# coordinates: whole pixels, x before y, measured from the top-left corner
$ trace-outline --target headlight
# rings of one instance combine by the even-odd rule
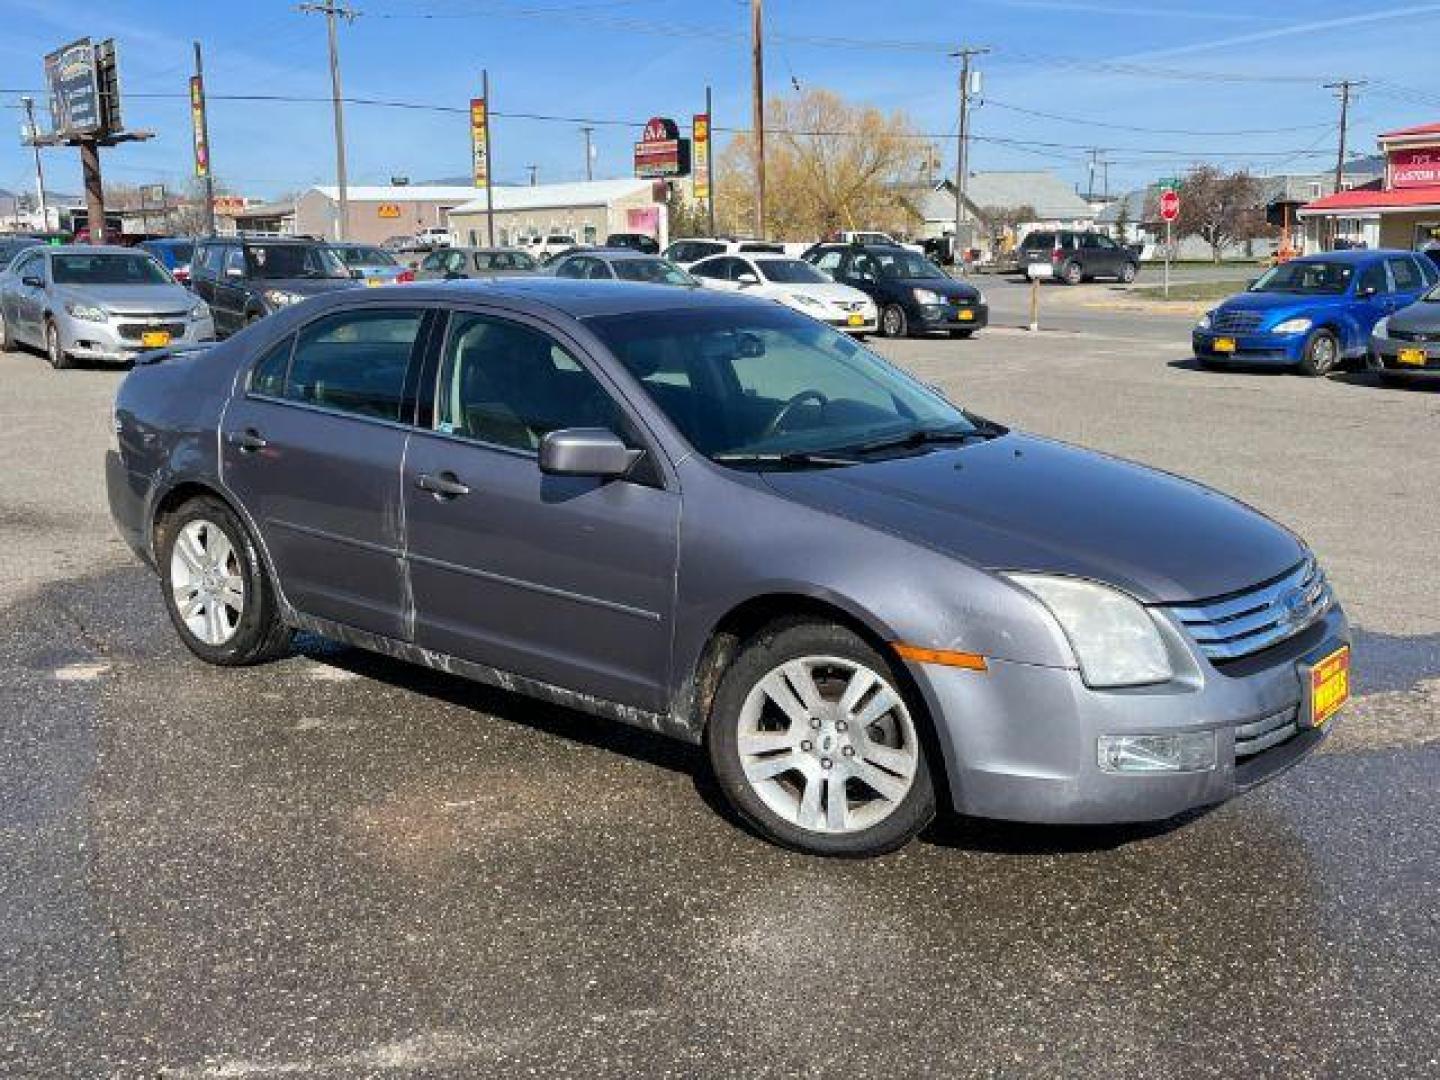
[[[1389,336],[1389,318],[1387,317],[1380,320],[1375,326],[1372,334],[1376,337],[1385,338]]]
[[[1273,329],[1273,333],[1286,334],[1297,334],[1309,331],[1313,325],[1312,320],[1305,318],[1294,318],[1279,323]]]
[[[913,295],[916,302],[925,305],[937,305],[943,303],[943,298],[937,293],[931,290],[917,288],[913,290]]]
[[[1203,330],[1210,330],[1213,324],[1213,312],[1206,312],[1197,322],[1197,328]]]
[[[1163,640],[1150,614],[1136,601],[1117,590],[1086,580],[1028,574],[1011,574],[1009,579],[1039,599],[1057,620],[1075,652],[1084,682],[1095,689],[1152,684],[1167,681],[1173,672]]]
[[[94,305],[71,301],[65,304],[65,309],[72,317],[86,321],[101,323],[109,321],[109,314],[104,308]]]
[[[200,321],[211,317],[211,313],[207,304],[202,301],[196,303],[189,312],[189,318],[193,321]]]
[[[299,302],[304,299],[303,295],[287,290],[271,289],[264,291],[263,296],[267,303],[275,307],[285,307]]]
[[[825,306],[823,302],[811,296],[803,294],[790,294],[792,299],[803,306],[817,308],[824,308]]]

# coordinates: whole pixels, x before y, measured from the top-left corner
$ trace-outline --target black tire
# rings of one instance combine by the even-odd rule
[[[60,341],[58,329],[52,319],[47,318],[45,322],[46,357],[51,367],[56,370],[66,370],[75,366],[74,361],[64,350]]]
[[[900,338],[909,336],[908,316],[901,305],[893,303],[885,306],[881,313],[880,320],[880,330],[883,337]]]
[[[1379,384],[1389,388],[1403,388],[1410,386],[1410,379],[1391,370],[1381,369],[1376,372]]]
[[[1313,331],[1306,344],[1299,367],[1300,371],[1311,377],[1324,377],[1341,365],[1341,357],[1339,341],[1331,331],[1322,328]]]
[[[1061,280],[1068,286],[1075,286],[1081,284],[1085,278],[1084,270],[1080,263],[1072,260],[1063,265],[1061,272]]]
[[[1136,264],[1131,262],[1126,262],[1122,267],[1118,276],[1119,282],[1126,285],[1133,283],[1138,275],[1138,268]]]
[[[208,496],[188,501],[158,523],[154,544],[166,611],[183,643],[200,659],[219,666],[242,666],[256,664],[279,658],[288,652],[293,631],[281,621],[276,595],[254,541],[238,516],[220,499]],[[212,523],[224,533],[236,555],[244,585],[245,602],[234,635],[218,646],[201,641],[186,625],[178,609],[172,577],[172,563],[176,541],[185,526],[200,519]]]
[[[8,320],[4,319],[3,312],[0,312],[0,352],[9,352],[18,350],[18,343],[14,337]]]
[[[881,655],[850,630],[837,624],[796,619],[771,624],[745,643],[721,679],[706,730],[706,745],[716,780],[735,811],[761,836],[782,846],[818,856],[854,858],[875,857],[902,848],[934,818],[937,800],[929,763],[930,722],[887,657]],[[781,664],[803,657],[837,658],[864,666],[885,679],[900,697],[917,736],[913,748],[918,759],[910,787],[889,813],[868,828],[833,833],[803,827],[784,818],[768,805],[746,777],[739,752],[739,728],[745,701],[756,685]]]

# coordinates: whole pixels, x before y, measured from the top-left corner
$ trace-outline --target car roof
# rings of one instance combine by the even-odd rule
[[[42,245],[47,252],[54,254],[135,254],[135,248],[119,245],[66,244],[68,245]]]
[[[1355,249],[1318,253],[1301,257],[1291,261],[1303,263],[1318,262],[1363,263],[1379,258],[1415,255],[1417,253],[1400,249],[1379,249]]]
[[[771,303],[718,291],[649,284],[549,277],[533,275],[416,283],[368,289],[344,290],[324,294],[323,300],[333,304],[404,299],[420,303],[452,303],[463,297],[482,301],[500,298],[542,306],[577,320],[589,317],[683,309],[722,309],[754,303]]]

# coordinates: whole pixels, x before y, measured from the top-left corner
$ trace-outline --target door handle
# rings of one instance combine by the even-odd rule
[[[453,472],[446,471],[436,475],[423,473],[416,477],[416,486],[435,495],[437,499],[443,501],[470,494],[469,486],[460,481]]]
[[[261,436],[254,428],[248,428],[242,432],[231,434],[227,440],[242,453],[253,453],[263,449],[268,446],[268,441]]]

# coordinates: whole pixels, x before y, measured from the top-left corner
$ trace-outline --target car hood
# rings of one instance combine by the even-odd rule
[[[791,293],[809,296],[828,301],[845,303],[864,302],[871,302],[870,297],[859,289],[837,283],[799,283],[795,284],[771,283],[770,288],[776,293]]]
[[[60,285],[55,287],[55,295],[60,300],[95,304],[117,313],[136,314],[170,313],[189,310],[195,303],[195,296],[182,286],[175,284],[154,284],[150,285]]]
[[[1118,586],[1145,602],[1166,603],[1211,598],[1242,590],[1283,573],[1301,560],[1305,550],[1295,535],[1244,504],[1189,480],[1104,455],[1032,436],[1011,433],[989,441],[885,462],[817,471],[767,473],[771,488],[798,502],[917,542],[990,570],[1020,570],[1082,577]]]
[[[1216,310],[1227,311],[1259,312],[1281,318],[1294,314],[1326,308],[1340,307],[1355,302],[1347,295],[1304,295],[1276,292],[1246,292],[1228,298],[1221,303]]]
[[[252,286],[262,293],[266,290],[281,290],[305,296],[317,295],[332,291],[364,285],[363,280],[350,278],[296,278],[294,279],[257,279],[252,281]]]
[[[979,295],[979,290],[970,285],[950,279],[908,278],[885,279],[890,284],[905,288],[914,288],[925,289],[946,297],[967,300],[976,300]]]
[[[1390,329],[1399,329],[1416,332],[1440,332],[1440,300],[1421,300],[1402,309],[1389,318]]]

